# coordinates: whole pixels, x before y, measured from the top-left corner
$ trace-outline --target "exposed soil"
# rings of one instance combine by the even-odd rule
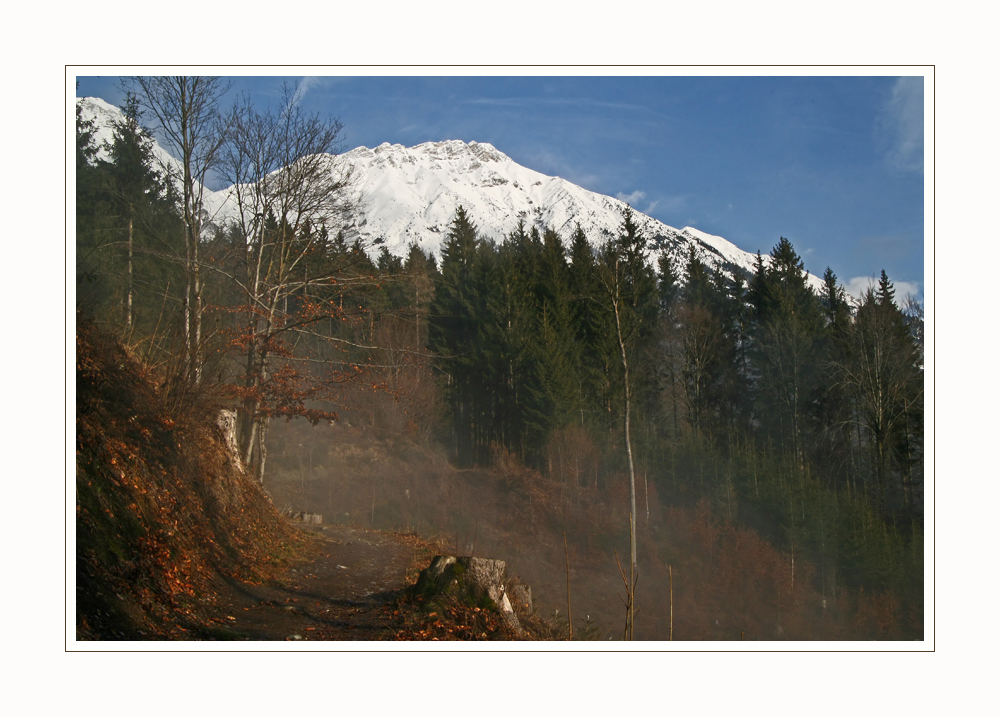
[[[255,585],[231,580],[220,586],[217,599],[200,611],[204,617],[187,629],[195,640],[393,640],[403,623],[403,613],[395,606],[414,577],[420,560],[426,565],[429,546],[415,537],[343,526],[300,526],[311,535],[309,550],[314,556],[265,584]]]

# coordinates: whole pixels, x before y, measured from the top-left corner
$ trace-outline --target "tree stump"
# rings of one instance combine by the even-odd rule
[[[530,587],[515,583],[509,591],[505,561],[471,557],[435,556],[427,569],[422,570],[414,589],[415,594],[430,597],[444,593],[451,595],[464,602],[483,608],[495,610],[507,626],[519,637],[525,634],[519,623],[515,610],[530,615],[531,605]]]

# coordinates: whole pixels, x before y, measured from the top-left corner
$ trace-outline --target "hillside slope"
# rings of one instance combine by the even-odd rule
[[[142,368],[114,341],[85,319],[77,317],[76,492],[76,610],[78,639],[154,639],[180,636],[174,620],[199,601],[211,602],[218,578],[258,581],[283,566],[303,542],[261,489],[231,463],[214,420],[216,407],[203,399],[185,402],[164,395]]]

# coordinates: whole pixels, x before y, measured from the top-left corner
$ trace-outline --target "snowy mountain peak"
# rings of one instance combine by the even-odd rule
[[[568,244],[578,224],[593,244],[599,245],[618,234],[625,202],[584,189],[558,177],[547,176],[519,164],[490,144],[452,139],[407,147],[386,142],[374,148],[357,147],[338,158],[352,167],[354,199],[358,210],[349,226],[343,228],[348,241],[359,240],[374,253],[384,249],[404,257],[412,244],[437,257],[458,207],[462,205],[482,237],[501,242],[523,222],[527,228],[552,229]],[[635,210],[635,222],[656,248],[668,250],[679,272],[683,269],[691,246],[704,263],[728,271],[753,272],[757,254],[744,251],[727,240],[690,227],[678,230]],[[84,119],[97,119],[99,142],[111,138],[112,121],[120,116],[118,110],[97,97],[78,100]],[[228,190],[206,194],[205,202],[216,223],[232,217],[236,211]],[[153,151],[168,165],[175,162],[157,145]],[[823,284],[817,276],[809,275],[809,283],[817,292]]]
[[[446,140],[438,142],[428,142],[409,148],[399,144],[384,143],[372,149],[361,147],[352,150],[344,155],[345,159],[352,162],[363,161],[379,167],[385,166],[396,167],[405,164],[424,164],[461,173],[473,172],[478,169],[485,163],[501,164],[511,162],[510,158],[488,143],[466,142],[459,140]]]
[[[77,104],[82,108],[82,112],[86,115],[108,114],[116,118],[120,113],[119,109],[100,98],[90,97],[77,99]]]

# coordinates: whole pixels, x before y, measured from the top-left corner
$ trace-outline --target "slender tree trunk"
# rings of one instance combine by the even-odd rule
[[[260,417],[257,430],[257,459],[255,476],[260,484],[264,484],[265,468],[267,454],[266,437],[268,426],[268,417]]]
[[[126,332],[130,334],[132,329],[133,319],[133,219],[130,211],[128,226],[127,259],[127,286],[126,309]]]
[[[632,580],[637,569],[636,516],[636,497],[634,464],[631,440],[630,408],[631,400],[629,367],[621,324],[617,287],[614,305],[617,335],[621,353],[624,378],[624,387],[625,411],[624,430],[629,473],[630,499],[630,556]]]
[[[569,562],[568,549],[568,544],[565,531],[564,532],[564,545],[566,560],[567,599],[567,612],[569,631],[569,641],[573,641],[573,629],[571,603]]]
[[[190,372],[192,354],[191,335],[191,300],[192,290],[190,266],[191,265],[190,246],[189,242],[186,242],[185,283],[182,312],[183,316],[184,354],[184,363],[183,372],[185,381],[190,380]]]
[[[909,516],[912,520],[913,512],[913,489],[912,466],[912,459],[910,437],[910,424],[909,405],[905,398],[903,418],[905,447],[906,468],[901,478],[904,496],[904,502]]]
[[[678,404],[678,392],[676,384],[676,368],[673,362],[673,356],[670,357],[671,363],[670,373],[671,387],[672,415],[673,419],[673,439],[678,441],[679,435]]]
[[[255,455],[255,447],[257,435],[257,430],[258,424],[252,415],[248,415],[245,419],[244,439],[245,441],[243,453],[243,458],[244,466],[249,467]]]
[[[885,512],[886,506],[885,473],[886,475],[885,445],[885,440],[884,436],[877,434],[875,438],[876,462],[876,475],[878,487],[879,509]]]
[[[673,585],[672,576],[672,566],[668,564],[669,590],[670,599],[669,601],[670,605],[669,610],[669,641],[673,640]]]
[[[200,280],[199,253],[199,240],[200,228],[196,227],[194,233],[192,247],[193,261],[192,266],[194,299],[193,322],[193,349],[192,353],[194,384],[200,384],[202,377],[202,317],[203,313],[202,300],[202,285]]]

